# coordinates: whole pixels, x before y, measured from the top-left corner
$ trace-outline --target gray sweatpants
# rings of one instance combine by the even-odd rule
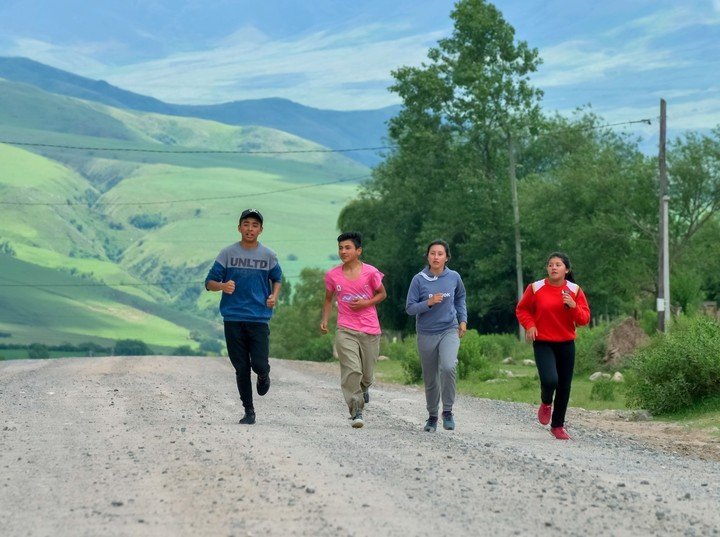
[[[437,416],[441,395],[443,406],[443,411],[451,411],[455,400],[456,384],[456,371],[457,359],[460,342],[457,329],[453,328],[439,334],[426,334],[418,333],[417,341],[424,381],[427,409],[430,416]]]

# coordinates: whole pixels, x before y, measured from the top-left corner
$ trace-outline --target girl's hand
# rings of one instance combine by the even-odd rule
[[[528,329],[527,330],[525,336],[526,336],[526,340],[530,342],[534,342],[537,336],[537,328],[534,326]]]
[[[461,338],[465,335],[467,328],[467,323],[465,322],[461,322],[459,325],[458,330],[458,334],[459,338]]]

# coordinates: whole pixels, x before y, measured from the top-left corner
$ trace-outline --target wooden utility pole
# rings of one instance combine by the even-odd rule
[[[659,213],[658,262],[658,295],[657,300],[658,322],[658,331],[663,332],[668,331],[670,320],[669,259],[669,244],[668,207],[669,203],[666,160],[666,100],[660,99],[659,166]]]
[[[518,198],[516,174],[516,159],[514,142],[511,134],[508,138],[509,162],[509,173],[512,196],[514,223],[516,269],[517,299],[518,303],[522,297],[523,293],[522,260],[520,229],[519,203]],[[525,339],[525,330],[521,324],[519,324],[519,337],[521,341]]]

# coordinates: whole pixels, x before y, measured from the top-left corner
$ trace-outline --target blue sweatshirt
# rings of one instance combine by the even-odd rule
[[[433,275],[429,267],[425,267],[421,272],[414,276],[409,289],[406,302],[406,312],[410,315],[416,315],[416,329],[418,333],[437,334],[453,328],[457,328],[460,322],[467,322],[466,295],[465,287],[459,274],[447,268],[438,276]],[[444,297],[443,301],[430,307],[427,300],[436,293],[443,293]]]
[[[231,280],[235,281],[236,287],[232,295],[221,292],[220,311],[225,321],[261,322],[266,323],[271,319],[273,309],[266,306],[266,301],[272,291],[272,283],[282,281],[282,272],[275,253],[260,243],[255,249],[244,249],[239,241],[223,249],[218,255],[205,280],[206,290],[208,281],[225,282]]]

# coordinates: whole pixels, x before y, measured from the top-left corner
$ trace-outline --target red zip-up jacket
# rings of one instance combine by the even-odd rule
[[[577,284],[565,280],[562,286],[552,286],[547,278],[528,285],[521,299],[516,308],[516,316],[521,324],[526,330],[533,327],[537,328],[536,340],[558,342],[574,340],[576,336],[575,327],[588,324],[590,320],[590,310],[585,296],[581,288]],[[569,291],[576,303],[576,308],[565,308],[562,297],[563,290]]]

